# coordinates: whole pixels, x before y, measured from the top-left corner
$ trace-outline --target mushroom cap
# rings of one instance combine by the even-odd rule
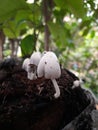
[[[59,78],[61,74],[61,70],[60,67],[59,62],[55,54],[54,53],[49,51],[50,52],[48,52],[45,54],[44,54],[39,63],[37,70],[38,77],[42,77],[43,76],[47,79],[54,79]]]
[[[80,80],[75,80],[73,83],[75,87],[81,86],[80,85]]]
[[[57,60],[54,60],[54,58],[48,58],[46,62],[47,62],[45,65],[45,78],[48,79],[55,79],[60,77],[61,73],[60,65],[59,64]]]
[[[53,57],[58,60],[58,59],[54,52],[50,51],[45,51],[42,53],[44,57],[46,55],[47,56],[48,54],[48,57],[52,57],[53,59]]]
[[[31,59],[27,58],[23,61],[22,67],[24,70],[28,72],[29,64],[30,64],[30,60]]]
[[[38,64],[41,58],[41,53],[39,52],[35,52],[31,55],[30,60],[30,64],[34,64],[34,65],[38,66]]]
[[[46,58],[47,57],[43,56],[40,61],[37,68],[37,73],[38,77],[43,77],[44,75],[44,69]]]

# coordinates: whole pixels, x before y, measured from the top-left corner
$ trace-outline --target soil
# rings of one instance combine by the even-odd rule
[[[57,82],[60,87],[61,94],[59,98],[55,100],[54,95],[55,91],[52,83],[51,80],[46,80],[45,78],[41,78],[36,80],[30,81],[32,80],[27,79],[27,75],[26,71],[21,68],[21,63],[13,59],[3,61],[0,65],[0,129],[3,130],[8,130],[6,129],[15,130],[62,130],[62,129],[79,115],[81,116],[79,118],[75,125],[75,128],[72,130],[91,130],[92,128],[92,120],[91,115],[90,115],[92,110],[95,109],[95,101],[91,93],[80,86],[74,89],[72,89],[73,83],[73,81],[78,80],[78,76],[77,78],[73,73],[66,69],[62,68],[61,71],[62,71],[61,76],[57,81]],[[82,114],[84,110],[86,111],[85,114],[80,115]],[[87,112],[85,109],[89,106],[90,104],[90,106],[87,110]]]

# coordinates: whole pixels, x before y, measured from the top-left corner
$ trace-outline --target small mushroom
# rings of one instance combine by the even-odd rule
[[[75,80],[73,83],[72,89],[76,88],[80,86],[82,86],[80,85],[84,82],[81,80]]]
[[[51,79],[52,82],[54,86],[56,93],[54,95],[55,98],[58,98],[60,95],[60,90],[58,85],[56,79],[60,77],[61,73],[61,71],[59,63],[57,57],[53,52],[49,51],[50,52],[46,52],[41,59],[38,65],[37,71],[38,77],[43,77],[43,76],[47,79]]]
[[[30,72],[31,70],[33,77],[32,75],[32,80],[37,78],[37,67],[41,58],[41,53],[39,52],[35,52],[31,55],[30,60]]]
[[[27,78],[31,80],[34,76],[34,75],[31,71],[30,64],[30,60],[31,59],[27,58],[23,61],[22,67],[27,73]]]
[[[30,63],[30,59],[28,58],[27,58],[23,61],[22,68],[26,71],[28,71],[28,67]]]
[[[34,64],[34,65],[38,66],[38,64],[41,58],[41,54],[38,50],[38,52],[35,52],[31,55],[30,60],[30,64]]]

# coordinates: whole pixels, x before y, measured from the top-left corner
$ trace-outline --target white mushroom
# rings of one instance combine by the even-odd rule
[[[22,67],[27,73],[27,78],[31,80],[34,76],[34,75],[31,71],[30,64],[30,60],[31,59],[27,58],[23,61]]]
[[[73,83],[72,89],[76,88],[80,86],[82,86],[80,85],[84,82],[81,80],[75,80]]]
[[[43,77],[43,76],[47,79],[51,79],[52,82],[54,86],[56,93],[54,95],[55,98],[58,98],[60,95],[60,90],[58,85],[56,81],[56,79],[60,77],[61,73],[60,65],[59,64],[58,60],[56,56],[53,52],[49,51],[50,52],[46,52],[41,59],[38,65],[37,71],[38,77]]]
[[[29,78],[32,80],[37,78],[37,67],[41,58],[41,53],[39,52],[35,52],[31,55],[30,60],[30,70],[32,73],[32,78]]]
[[[38,64],[41,58],[41,53],[39,52],[35,52],[31,55],[30,60],[30,64],[34,64],[34,65],[38,66]]]
[[[42,54],[42,56],[46,55],[45,56],[49,55],[47,56],[51,58],[52,57],[53,58],[54,56],[54,59],[58,61],[58,59],[54,52],[50,51],[44,51]]]
[[[23,61],[22,68],[26,71],[28,71],[28,65],[30,64],[30,60],[31,59],[27,58]]]

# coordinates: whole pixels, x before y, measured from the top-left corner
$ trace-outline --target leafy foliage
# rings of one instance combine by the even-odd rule
[[[9,0],[11,1],[7,0],[3,0],[5,1],[0,0],[0,23],[4,22],[9,19],[16,14],[17,11],[20,10],[28,9],[28,5],[26,4],[25,0],[19,0],[17,3],[17,0]]]
[[[68,10],[72,13],[74,13],[75,16],[81,18],[79,17],[84,17],[85,15],[84,7],[83,4],[83,0],[74,0],[76,1],[70,0],[64,0],[58,1],[60,0],[54,0],[57,5],[58,6],[63,9],[67,9]],[[78,11],[77,12],[77,10],[78,10]]]

